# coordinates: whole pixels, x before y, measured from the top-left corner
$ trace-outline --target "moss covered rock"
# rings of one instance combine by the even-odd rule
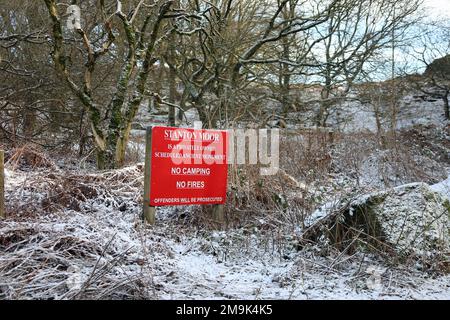
[[[432,190],[426,183],[416,183],[398,187],[385,191],[365,195],[349,202],[346,206],[342,206],[339,214],[335,215],[334,219],[329,221],[327,231],[329,239],[341,249],[349,250],[350,245],[353,251],[358,246],[363,245],[367,248],[389,253],[394,253],[397,257],[418,259],[429,265],[439,263],[448,264],[450,249],[450,208],[448,199],[441,194]]]

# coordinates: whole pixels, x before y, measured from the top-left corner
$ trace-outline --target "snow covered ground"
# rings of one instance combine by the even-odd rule
[[[411,93],[402,98],[399,102],[397,114],[397,129],[409,128],[418,125],[440,125],[445,121],[443,103],[440,99],[432,99],[424,100]],[[329,116],[328,125],[347,133],[363,131],[377,132],[377,128],[374,108],[369,104],[362,104],[358,101],[354,101],[350,100],[337,106]],[[382,114],[381,119],[381,124],[384,130],[388,130],[391,127],[390,118],[392,111],[389,105],[382,105],[380,113]]]
[[[191,243],[197,240],[187,237],[184,244],[174,246],[173,268],[168,276],[154,278],[164,284],[160,297],[164,299],[289,299],[450,299],[450,275],[433,279],[418,272],[411,274],[404,270],[389,268],[379,275],[379,286],[372,286],[373,276],[370,272],[371,268],[385,269],[380,263],[367,257],[347,257],[333,261],[329,258],[319,258],[314,254],[290,252],[284,259],[276,255],[272,255],[256,247],[250,256],[243,255],[224,261],[219,257],[193,249]]]
[[[450,299],[450,276],[426,273],[409,266],[389,265],[373,255],[360,253],[348,256],[316,245],[297,251],[295,244],[295,234],[275,229],[267,230],[257,227],[220,231],[208,230],[184,223],[182,217],[172,208],[159,208],[156,227],[143,227],[139,217],[140,207],[137,197],[142,183],[141,168],[136,166],[109,173],[83,175],[61,172],[42,172],[28,173],[17,170],[7,170],[7,197],[10,203],[29,206],[16,208],[26,214],[0,221],[0,298],[28,299],[33,298],[48,299],[107,298],[146,299]],[[62,207],[54,211],[42,212],[42,205],[55,187],[64,181],[64,177],[86,187],[97,185],[97,195],[93,197],[86,196],[80,204],[80,211]],[[116,188],[116,181],[120,181],[122,188]]]

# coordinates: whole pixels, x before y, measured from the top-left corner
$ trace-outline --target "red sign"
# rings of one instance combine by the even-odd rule
[[[202,130],[166,127],[153,127],[152,132],[152,139],[150,205],[155,206],[191,205],[196,204],[224,204],[226,199],[228,166],[227,161],[227,132],[215,130]]]

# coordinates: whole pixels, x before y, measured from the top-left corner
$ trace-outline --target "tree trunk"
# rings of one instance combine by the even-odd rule
[[[25,108],[23,116],[23,134],[26,139],[31,140],[33,136],[36,123],[36,112],[32,109],[31,109],[27,106],[25,106]]]
[[[316,119],[316,125],[321,127],[325,127],[329,114],[329,108],[331,107],[330,96],[331,90],[330,86],[332,81],[328,82],[328,80],[325,87],[322,91],[321,94],[321,100],[319,110]]]
[[[109,166],[107,162],[108,157],[108,153],[106,151],[99,148],[96,149],[97,170],[104,170],[108,169]]]
[[[290,110],[291,105],[290,100],[290,73],[289,66],[285,64],[281,64],[280,73],[280,89],[283,114],[286,115]],[[289,61],[290,55],[290,47],[288,38],[283,38],[283,52],[282,56],[284,61]]]
[[[386,148],[386,142],[384,134],[384,132],[381,120],[382,116],[380,110],[380,104],[377,102],[375,102],[374,109],[374,114],[376,123],[377,131],[377,136],[378,142],[383,150],[384,149]]]
[[[79,133],[79,147],[78,156],[81,157],[83,156],[86,142],[86,137],[84,125],[85,111],[84,107],[83,109],[82,107],[80,114]]]
[[[106,149],[102,149],[97,146],[97,170],[107,170],[116,169],[122,167],[125,163],[126,146],[128,141],[128,137],[110,136],[107,140]]]
[[[450,120],[450,114],[449,101],[448,96],[450,92],[450,91],[446,91],[443,96],[444,106],[444,111],[446,120]]]
[[[131,129],[131,122],[129,122],[125,128],[121,133],[117,140],[116,147],[115,160],[117,168],[118,167],[123,167],[125,164],[126,148],[129,140]]]
[[[208,118],[204,109],[200,107],[195,108],[197,109],[199,116],[200,121],[203,123],[203,128],[207,128],[209,127],[209,123]]]
[[[97,169],[102,170],[108,170],[122,168],[125,164],[125,158],[127,147],[128,141],[130,140],[131,124],[131,120],[120,130],[119,134],[113,132],[109,132],[104,148],[97,146]]]
[[[170,64],[168,74],[169,96],[169,102],[172,104],[176,104],[177,91],[176,84],[176,71],[173,66],[174,65]],[[176,43],[175,34],[171,33],[168,39],[169,43],[168,48],[168,54],[170,61],[174,61],[176,54]],[[171,105],[169,107],[168,122],[169,126],[175,126],[176,122],[175,106]],[[176,4],[179,5],[179,1],[177,1]]]
[[[174,68],[170,68],[169,73],[169,102],[173,104],[177,103],[176,102],[176,97],[177,93],[176,88],[176,78],[175,80],[176,75],[175,70],[172,69]],[[169,126],[175,126],[175,107],[173,106],[169,106],[169,111],[168,120]]]

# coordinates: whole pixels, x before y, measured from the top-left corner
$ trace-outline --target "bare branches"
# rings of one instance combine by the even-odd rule
[[[57,11],[56,2],[53,0],[44,0],[51,18],[53,26],[53,35],[54,39],[53,52],[53,58],[55,62],[56,68],[60,71],[64,73],[66,72],[66,63],[64,47],[63,43],[64,41],[63,37],[61,21]]]
[[[123,162],[124,152],[133,119],[148,92],[153,90],[163,97],[170,86],[170,105],[160,102],[171,110],[195,107],[203,121],[213,126],[226,124],[235,114],[242,114],[242,106],[255,106],[256,97],[263,95],[282,103],[284,112],[288,112],[294,103],[301,104],[291,95],[293,84],[320,82],[324,89],[321,96],[325,109],[332,106],[333,99],[342,99],[361,76],[390,43],[391,33],[395,28],[396,41],[405,35],[404,30],[414,21],[409,18],[417,7],[418,0],[372,0],[368,1],[356,0],[186,0],[140,0],[132,1],[108,0],[80,3],[82,19],[75,30],[66,30],[63,16],[58,14],[60,0],[44,0],[52,29],[45,41],[51,48],[55,68],[63,81],[84,107],[98,149],[102,159],[115,158],[117,163]],[[0,44],[9,45],[15,41],[41,41],[40,34],[14,30],[9,34],[1,35]],[[22,72],[9,67],[9,57],[2,64],[7,72]],[[273,93],[261,92],[267,88]]]
[[[133,119],[142,100],[147,86],[147,80],[151,66],[157,61],[155,49],[159,42],[162,23],[167,18],[173,4],[173,0],[160,0],[148,5],[142,0],[126,14],[125,7],[120,0],[115,1],[108,10],[103,0],[97,8],[105,21],[93,21],[93,27],[77,25],[75,32],[81,37],[82,48],[76,47],[78,40],[72,43],[64,39],[61,21],[57,11],[55,0],[45,0],[53,25],[53,55],[56,68],[63,76],[71,89],[80,100],[88,112],[92,131],[99,151],[105,153],[101,158],[101,163],[111,158],[111,164],[102,164],[98,166],[115,166],[123,164],[126,144]],[[96,77],[95,72],[98,66],[105,67],[99,61],[102,56],[107,61],[116,61],[120,68],[115,70],[116,78],[115,89],[109,102],[96,103],[96,95],[93,89],[95,85],[93,82]],[[86,61],[83,66],[84,72],[84,78],[82,86],[74,79],[78,79],[76,68],[71,67],[67,61],[74,49],[81,51]],[[118,18],[119,26],[113,21],[114,16]],[[113,11],[107,18],[105,13]],[[123,31],[123,36],[119,33],[118,29]],[[110,122],[105,125],[104,120]],[[124,41],[119,43],[118,38]]]

